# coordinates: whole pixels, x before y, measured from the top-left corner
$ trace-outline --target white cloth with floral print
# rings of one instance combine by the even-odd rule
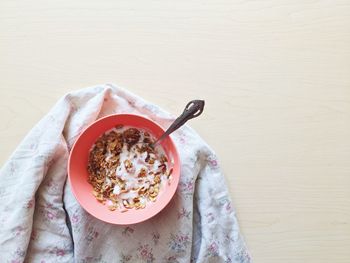
[[[66,180],[67,176],[66,169],[69,150],[77,137],[85,127],[100,117],[115,113],[133,113],[146,116],[167,128],[174,119],[172,115],[121,88],[108,84],[75,91],[64,96],[36,126],[32,129],[0,171],[0,248],[1,262],[46,262],[186,262],[252,262],[240,234],[234,210],[231,204],[227,188],[215,155],[205,142],[190,128],[186,125],[171,135],[177,146],[182,161],[180,184],[175,196],[167,207],[155,217],[142,223],[129,226],[121,226],[105,223],[93,217],[84,211],[75,199]]]

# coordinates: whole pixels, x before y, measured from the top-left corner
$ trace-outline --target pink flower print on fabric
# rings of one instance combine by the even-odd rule
[[[182,208],[178,213],[178,217],[176,218],[180,219],[185,218],[190,219],[191,212],[187,210],[184,208]]]
[[[183,184],[184,188],[184,190],[189,191],[187,192],[192,192],[194,187],[194,185],[193,181],[189,181]]]
[[[56,216],[52,213],[54,212],[48,211],[46,211],[46,216],[49,220],[53,220],[55,217]]]
[[[231,202],[228,198],[229,197],[223,197],[218,200],[219,204],[223,207],[225,211],[229,213],[233,212],[233,208]]]
[[[160,238],[160,234],[157,232],[153,232],[152,235],[152,239],[154,243],[154,245],[157,245]]]
[[[48,186],[49,191],[52,192],[56,192],[59,188],[59,186],[51,179],[46,182],[46,186]]]
[[[149,244],[144,244],[146,245],[140,245],[138,249],[137,249],[139,253],[139,257],[143,260],[144,260],[148,263],[150,263],[154,262],[155,259],[153,255],[152,249]]]
[[[24,231],[26,229],[21,226],[17,226],[12,232],[13,236],[18,236],[22,234]]]
[[[219,254],[219,248],[218,244],[214,241],[208,246],[206,254],[206,257],[217,257]]]
[[[243,263],[247,263],[251,262],[251,260],[250,256],[246,250],[241,250],[240,253],[239,251],[235,257],[235,260],[238,262]]]
[[[180,232],[177,234],[171,234],[170,239],[169,243],[168,241],[169,248],[173,251],[177,253],[180,253],[185,252],[187,248],[190,243],[190,239],[189,234],[184,234]]]
[[[44,217],[45,221],[47,221],[49,222],[57,218],[56,212],[57,213],[53,207],[53,205],[51,204],[47,204],[42,207],[41,208],[39,211]]]
[[[182,136],[180,136],[179,140],[180,144],[185,145],[186,143],[186,139]]]
[[[122,230],[122,235],[125,236],[130,236],[133,232],[134,234],[134,229],[130,227],[125,227],[123,231]]]
[[[86,235],[85,239],[87,242],[87,244],[90,244],[94,239],[98,238],[99,234],[93,227],[89,227],[88,230],[87,237]]]
[[[35,201],[33,197],[32,199],[29,200],[26,205],[26,208],[29,209],[33,208],[34,206]]]
[[[210,213],[205,214],[206,220],[207,218],[207,223],[209,223],[214,222],[215,218],[213,213],[210,212]]]
[[[135,100],[129,99],[127,99],[127,103],[128,102],[130,106],[134,108],[136,103]]]
[[[179,184],[179,188],[181,192],[183,197],[186,199],[192,196],[193,194],[194,188],[194,184],[192,180],[189,180],[185,182],[180,182]]]
[[[213,159],[209,161],[210,165],[213,167],[217,167],[218,163],[216,159]]]
[[[50,250],[49,249],[49,253],[56,256],[57,257],[62,257],[72,252],[73,248],[74,247],[70,244],[65,244],[61,247],[56,246]]]
[[[131,261],[132,257],[132,255],[126,255],[122,254],[121,256],[121,260],[120,263],[126,263]]]
[[[50,253],[55,255],[59,257],[61,257],[65,255],[66,254],[64,249],[62,249],[55,247],[54,249],[50,250]]]
[[[19,248],[17,248],[14,253],[14,258],[9,261],[9,262],[14,263],[21,263],[25,260],[24,259],[26,252],[23,250]]]
[[[227,212],[232,212],[233,210],[233,208],[230,201],[227,202],[225,207]]]
[[[216,156],[214,155],[210,155],[212,156],[209,156],[207,160],[209,165],[212,169],[218,169],[219,167],[218,161]]]
[[[18,255],[20,257],[24,258],[24,257],[26,253],[27,252],[19,248],[15,251],[16,255]]]
[[[71,220],[72,224],[72,225],[76,225],[80,220],[80,218],[78,214],[74,213],[72,216]]]
[[[233,212],[233,208],[231,204],[231,202],[228,197],[229,196],[224,196],[219,199],[218,200],[219,205],[224,209],[226,213],[230,213]]]

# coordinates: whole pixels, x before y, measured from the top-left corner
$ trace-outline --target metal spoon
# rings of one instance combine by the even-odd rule
[[[155,142],[150,145],[153,149],[154,146],[183,125],[190,119],[197,117],[202,113],[204,108],[205,102],[204,100],[191,100],[186,106],[183,112],[171,125]]]

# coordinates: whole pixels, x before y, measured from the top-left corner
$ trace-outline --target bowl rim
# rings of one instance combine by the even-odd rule
[[[80,139],[85,133],[88,130],[98,123],[103,121],[108,118],[122,116],[132,116],[145,119],[150,122],[165,133],[165,129],[160,125],[148,117],[143,115],[130,113],[118,113],[114,114],[110,114],[97,119],[83,129],[77,137],[70,150],[68,159],[67,170],[68,181],[69,181],[71,191],[80,206],[87,212],[94,217],[104,222],[116,225],[130,225],[140,223],[145,221],[153,217],[158,214],[170,203],[174,196],[178,188],[179,183],[181,174],[181,161],[179,153],[175,143],[171,136],[167,136],[173,146],[173,151],[175,156],[178,162],[173,164],[177,166],[179,175],[176,178],[176,180],[173,180],[172,183],[176,183],[176,186],[172,188],[172,192],[169,196],[168,200],[164,204],[160,205],[158,209],[154,212],[144,217],[140,220],[135,220],[128,223],[120,223],[110,220],[99,217],[99,215],[94,213],[91,209],[87,209],[82,203],[81,199],[75,190],[72,183],[70,171],[71,163],[71,157],[77,144]]]

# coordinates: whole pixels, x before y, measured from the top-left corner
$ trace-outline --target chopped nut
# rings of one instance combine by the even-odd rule
[[[161,163],[163,163],[168,162],[167,158],[163,153],[160,158]]]
[[[173,171],[173,168],[171,168],[167,174],[168,179],[171,175]]]
[[[129,201],[125,199],[124,198],[123,202],[122,202],[125,208],[130,209],[134,207],[134,204],[129,203]]]
[[[140,195],[146,193],[147,190],[146,186],[141,187],[138,191],[139,196]]]
[[[161,179],[160,180],[160,175],[156,175],[154,178],[154,182],[156,183],[160,183]]]
[[[145,177],[147,174],[147,170],[145,168],[141,168],[139,173],[138,176],[139,177]]]
[[[108,209],[112,211],[116,210],[116,206],[108,206]]]
[[[149,137],[145,137],[143,141],[143,143],[150,144],[152,143],[151,139]]]
[[[128,159],[124,161],[124,165],[126,170],[130,170],[133,166],[133,163],[129,160]]]
[[[138,129],[134,128],[129,128],[123,132],[123,136],[125,140],[126,143],[128,144],[129,148],[133,145],[137,143],[141,137],[140,132]]]

